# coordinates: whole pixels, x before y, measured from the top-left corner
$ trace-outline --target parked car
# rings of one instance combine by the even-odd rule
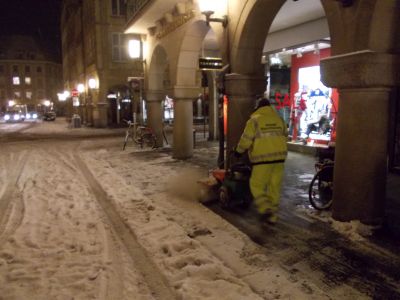
[[[31,111],[26,114],[26,119],[29,120],[37,120],[39,118],[39,114],[35,111]]]
[[[45,112],[43,115],[43,120],[46,121],[55,121],[56,117],[56,113],[53,111],[47,111],[49,112]]]
[[[4,114],[4,118],[5,122],[23,122],[25,119],[25,114],[24,114],[19,110],[9,110]]]

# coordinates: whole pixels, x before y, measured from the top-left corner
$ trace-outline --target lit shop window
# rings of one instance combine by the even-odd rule
[[[26,98],[28,99],[32,99],[32,92],[28,91],[26,93]]]
[[[25,83],[26,85],[30,85],[31,83],[31,77],[25,77]]]
[[[13,85],[20,85],[20,78],[18,76],[14,76],[12,79],[13,81]]]

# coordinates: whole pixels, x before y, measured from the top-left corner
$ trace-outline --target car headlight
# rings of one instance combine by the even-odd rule
[[[26,116],[27,119],[30,119],[31,118],[31,114],[29,113],[27,113]]]
[[[6,114],[4,117],[4,120],[7,120],[5,121],[10,120],[10,115]]]
[[[16,114],[13,116],[14,120],[19,120],[20,119],[20,115],[18,114]]]
[[[32,116],[33,119],[37,119],[38,117],[38,116],[35,112]]]

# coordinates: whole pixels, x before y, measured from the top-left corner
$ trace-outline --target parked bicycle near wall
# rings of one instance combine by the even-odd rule
[[[313,178],[309,186],[309,199],[311,204],[315,209],[320,210],[330,209],[333,199],[333,183],[334,161],[334,147],[329,147],[329,148],[318,151],[319,160],[315,164],[316,173]]]
[[[140,145],[142,149],[144,146],[152,148],[156,148],[156,137],[151,128],[150,127],[142,126],[138,126],[134,122],[125,120],[122,120],[129,125],[128,126],[125,135],[123,147],[124,151],[129,140],[130,139],[134,142],[139,145]]]

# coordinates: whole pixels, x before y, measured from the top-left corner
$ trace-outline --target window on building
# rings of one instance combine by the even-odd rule
[[[0,90],[0,99],[4,100],[5,98],[5,90]]]
[[[17,100],[18,99],[22,96],[21,95],[20,91],[14,91],[14,96]]]
[[[2,65],[0,65],[0,74],[3,74],[4,72],[4,66]]]
[[[126,14],[126,7],[125,0],[111,0],[112,4],[112,15],[115,16],[125,16]]]
[[[18,66],[17,65],[13,65],[13,73],[18,73],[19,71]]]
[[[26,91],[26,98],[28,99],[32,99],[32,92],[30,91]]]
[[[25,83],[26,85],[30,85],[31,83],[31,77],[25,77]]]
[[[30,66],[25,66],[25,71],[26,75],[28,73],[30,73],[30,69],[31,71]]]
[[[42,73],[42,67],[40,66],[39,65],[36,69],[37,73]]]
[[[20,77],[19,76],[15,76],[11,79],[13,80],[13,85],[20,85]]]
[[[126,61],[127,59],[127,46],[125,41],[126,35],[121,33],[113,33],[112,36],[112,60],[115,61]]]

